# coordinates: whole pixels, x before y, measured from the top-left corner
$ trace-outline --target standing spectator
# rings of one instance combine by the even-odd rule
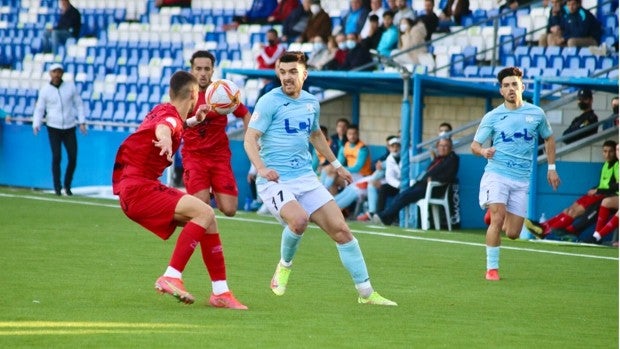
[[[77,157],[78,147],[76,135],[76,128],[78,124],[81,132],[86,135],[85,115],[80,93],[72,82],[63,80],[63,66],[56,63],[50,66],[49,71],[51,81],[40,89],[34,111],[33,120],[33,132],[35,136],[39,133],[44,115],[45,116],[52,156],[52,171],[55,194],[60,196],[62,187],[60,166],[62,155],[60,146],[64,145],[68,159],[64,179],[65,195],[72,196],[71,186],[77,163]]]
[[[562,32],[560,26],[563,18],[566,14],[566,10],[564,6],[562,0],[550,0],[551,4],[551,9],[550,7],[546,32],[540,36],[539,41],[539,46],[560,46],[563,42],[563,37]]]
[[[309,21],[312,15],[311,9],[312,3],[317,0],[302,0],[302,6],[296,7],[284,21],[282,30],[283,34],[281,40],[287,43],[295,42],[300,35],[305,31]]]
[[[279,42],[278,33],[275,29],[269,29],[266,34],[267,45],[263,44],[257,58],[257,65],[258,69],[274,69],[276,62],[279,58],[287,49]]]
[[[292,12],[294,10],[300,6],[300,0],[279,0],[276,8],[267,19],[268,23],[276,24],[280,24],[284,22],[284,21]]]
[[[309,69],[322,70],[325,64],[326,64],[333,59],[337,50],[337,46],[333,37],[329,35],[327,45],[321,36],[315,36],[312,41],[313,41],[313,51],[309,54],[308,65]]]
[[[390,11],[385,11],[383,17],[383,32],[377,48],[378,53],[382,56],[389,57],[393,49],[397,48],[399,36],[399,29],[395,26],[393,21],[394,17],[393,13]]]
[[[258,170],[257,188],[260,196],[267,205],[272,214],[284,227],[280,244],[280,260],[271,281],[270,287],[275,295],[281,296],[285,293],[294,258],[304,233],[311,221],[317,224],[335,243],[342,263],[352,278],[358,293],[358,303],[375,305],[396,306],[396,303],[383,297],[373,289],[361,249],[357,240],[352,234],[333,198],[319,182],[311,166],[310,152],[308,148],[310,142],[337,170],[339,175],[351,182],[353,177],[338,161],[332,152],[319,128],[320,105],[317,98],[301,89],[307,74],[304,52],[287,52],[282,57],[279,67],[279,76],[283,87],[274,89],[258,100],[252,119],[244,139],[244,146],[249,158]],[[285,109],[280,107],[283,103],[291,104]],[[281,127],[286,122],[292,129]]]
[[[226,131],[228,120],[227,115],[221,115],[213,110],[207,114],[207,121],[196,126],[186,129],[183,135],[183,146],[181,151],[183,160],[184,173],[183,177],[187,192],[199,198],[207,204],[211,204],[211,195],[214,195],[219,210],[227,216],[235,216],[238,205],[238,187],[231,166],[231,160],[232,156]],[[195,114],[201,105],[205,104],[205,92],[211,81],[215,65],[215,57],[209,51],[195,51],[190,60],[190,72],[198,79],[199,95],[193,111]],[[242,119],[245,126],[249,122],[250,114],[246,106],[241,103],[232,114],[237,118]]]
[[[407,1],[405,0],[396,0],[396,4],[395,5],[397,9],[397,11],[393,12],[393,23],[397,23],[396,24],[400,23],[401,19],[404,18],[409,18],[412,20],[416,19],[416,17],[415,13],[411,7],[407,5]]]
[[[383,24],[382,23],[383,14],[385,10],[382,6],[382,0],[371,0],[370,5],[371,9],[368,14],[365,22],[360,33],[360,39],[364,40],[372,35],[377,27],[374,25],[377,23],[371,23],[371,17],[376,16],[379,25]]]
[[[371,155],[369,149],[364,142],[359,139],[359,129],[357,125],[349,125],[346,132],[347,137],[347,141],[339,150],[337,158],[352,175],[354,182],[372,173],[371,162]],[[323,182],[324,186],[333,194],[335,194],[351,182],[345,182],[342,177],[338,176],[338,170],[332,166],[326,168],[326,178]]]
[[[433,33],[437,30],[439,22],[439,18],[434,11],[434,0],[424,0],[424,15],[418,17],[418,20],[422,21],[426,29],[425,41],[430,41]]]
[[[350,0],[350,5],[348,13],[344,15],[342,20],[343,26],[342,30],[346,36],[347,35],[353,33],[359,35],[364,25],[369,12],[367,8],[362,7],[362,3],[361,0]]]
[[[379,224],[390,225],[397,220],[401,209],[405,208],[409,204],[417,202],[425,196],[428,182],[433,181],[437,181],[445,183],[454,183],[458,172],[459,164],[459,158],[452,148],[452,141],[446,137],[437,142],[438,155],[431,163],[428,167],[423,177],[412,186],[399,193],[394,199],[391,205],[387,207],[382,211],[373,216],[373,222]]]
[[[440,25],[447,27],[453,25],[461,25],[462,18],[467,15],[470,15],[471,13],[469,0],[448,0],[447,4],[442,10],[441,14],[439,15]]]
[[[602,32],[601,24],[591,12],[581,7],[581,0],[567,0],[566,5],[568,12],[563,15],[560,27],[562,34],[562,38],[558,44],[561,46],[575,46],[579,47],[586,46],[595,46],[599,44]]]
[[[354,33],[347,34],[347,39],[346,43],[348,51],[343,64],[340,68],[342,70],[353,70],[360,67],[367,66],[366,67],[360,70],[365,71],[369,71],[374,70],[374,66],[368,66],[367,65],[373,61],[372,56],[369,50],[366,46],[360,44],[358,35]]]
[[[361,44],[368,48],[370,50],[376,50],[379,43],[384,30],[383,26],[379,24],[379,17],[374,14],[368,16],[368,23],[370,23],[369,35],[364,39],[362,39]]]
[[[582,132],[569,138],[568,135],[594,124],[598,122],[598,117],[594,112],[592,108],[593,98],[592,91],[589,89],[581,89],[578,93],[578,107],[583,113],[573,119],[569,127],[563,132],[565,144],[569,144],[580,139],[596,134],[598,130],[598,127],[590,127],[590,130]]]
[[[173,155],[179,148],[184,127],[191,127],[204,121],[210,107],[204,106],[198,107],[194,117],[187,118],[197,100],[198,94],[198,80],[188,72],[178,71],[170,77],[170,103],[160,104],[150,111],[137,130],[126,138],[118,149],[114,165],[112,180],[114,194],[119,196],[120,206],[126,216],[164,240],[169,240],[177,226],[183,226],[174,248],[169,264],[163,275],[156,280],[155,289],[159,292],[168,294],[189,305],[196,300],[185,288],[182,278],[182,274],[196,247],[200,244],[203,260],[212,280],[213,291],[208,302],[215,307],[244,310],[248,308],[236,299],[228,288],[224,256],[213,209],[199,199],[174,188],[166,186],[159,181],[163,171],[171,164]]]
[[[320,36],[325,42],[332,33],[332,24],[330,16],[324,10],[321,6],[319,0],[314,0],[310,7],[311,15],[309,19],[306,27],[297,41],[300,42],[307,42],[316,36]]]
[[[398,7],[396,3],[396,0],[387,0],[387,10],[389,10],[395,13],[398,11]]]
[[[555,191],[561,182],[555,167],[555,142],[551,128],[542,109],[529,103],[523,101],[522,95],[524,90],[522,71],[514,66],[500,70],[497,77],[500,87],[500,93],[504,99],[504,103],[487,113],[482,119],[471,144],[472,153],[488,160],[480,183],[479,196],[479,203],[482,209],[487,208],[491,213],[490,223],[486,233],[486,270],[485,279],[491,281],[499,281],[500,233],[502,229],[510,239],[516,239],[520,236],[527,208],[527,198],[533,163],[532,159],[539,135],[544,139],[548,163],[547,180]],[[491,138],[492,146],[482,147]]]
[[[331,142],[330,147],[333,153],[337,155],[342,147],[348,142],[347,135],[347,131],[350,125],[349,119],[343,118],[339,118],[336,123],[336,132],[330,136]]]
[[[64,45],[69,37],[79,38],[81,27],[81,13],[71,4],[69,0],[59,0],[60,16],[56,25],[51,29],[45,29],[42,41],[42,48],[43,52],[51,52],[56,55],[60,46]]]

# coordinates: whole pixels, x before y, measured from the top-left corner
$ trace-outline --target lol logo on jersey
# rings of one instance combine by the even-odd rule
[[[292,125],[290,119],[288,119],[288,118],[284,120],[285,124],[285,129],[287,133],[291,134],[295,134],[300,132],[304,132],[304,131],[309,134],[310,132],[311,123],[310,119],[305,119],[308,121],[301,121],[296,125]]]

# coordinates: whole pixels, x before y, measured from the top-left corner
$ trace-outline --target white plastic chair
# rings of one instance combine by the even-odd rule
[[[411,204],[408,208],[408,210],[419,208],[420,212],[419,221],[422,230],[430,230],[429,217],[430,209],[432,209],[434,226],[436,231],[441,229],[440,214],[439,208],[441,205],[444,209],[445,215],[447,222],[448,230],[452,231],[452,219],[450,211],[449,190],[450,183],[445,183],[434,181],[430,181],[427,185],[425,197],[419,200],[415,204]],[[445,192],[440,196],[432,196],[433,190],[435,188],[440,188],[445,187]],[[405,216],[409,217],[409,212],[407,212]]]

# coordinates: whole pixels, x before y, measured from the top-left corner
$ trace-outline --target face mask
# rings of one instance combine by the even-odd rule
[[[613,112],[614,114],[618,114],[619,112],[619,106],[614,106],[613,108]]]
[[[346,46],[348,49],[352,49],[356,46],[356,42],[352,40],[347,40],[346,42]]]
[[[314,43],[313,47],[314,51],[318,51],[322,50],[326,47],[324,43],[319,42],[315,42],[317,43]]]
[[[409,25],[407,24],[400,24],[400,31],[403,33],[407,32],[409,28]]]
[[[313,15],[317,15],[320,11],[321,9],[320,5],[316,4],[312,4],[314,5],[311,5],[310,10],[311,11]]]
[[[589,108],[589,103],[583,102],[578,102],[578,105],[579,109],[584,110],[590,109]]]
[[[276,44],[276,40],[275,40],[271,39],[273,40],[268,40],[268,44],[271,45],[271,46]]]
[[[347,47],[345,42],[340,42],[342,43],[338,43],[338,48],[342,50],[345,50]]]

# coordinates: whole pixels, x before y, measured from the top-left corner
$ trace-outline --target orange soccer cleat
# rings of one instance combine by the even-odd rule
[[[219,295],[211,294],[209,301],[209,304],[214,307],[220,308],[224,308],[242,310],[247,310],[248,307],[239,302],[234,296],[231,292],[226,292]]]
[[[158,292],[162,293],[166,293],[171,295],[180,301],[186,304],[190,304],[194,303],[195,299],[184,287],[183,280],[179,278],[175,278],[171,277],[162,276],[157,279],[155,284],[155,288]]]

